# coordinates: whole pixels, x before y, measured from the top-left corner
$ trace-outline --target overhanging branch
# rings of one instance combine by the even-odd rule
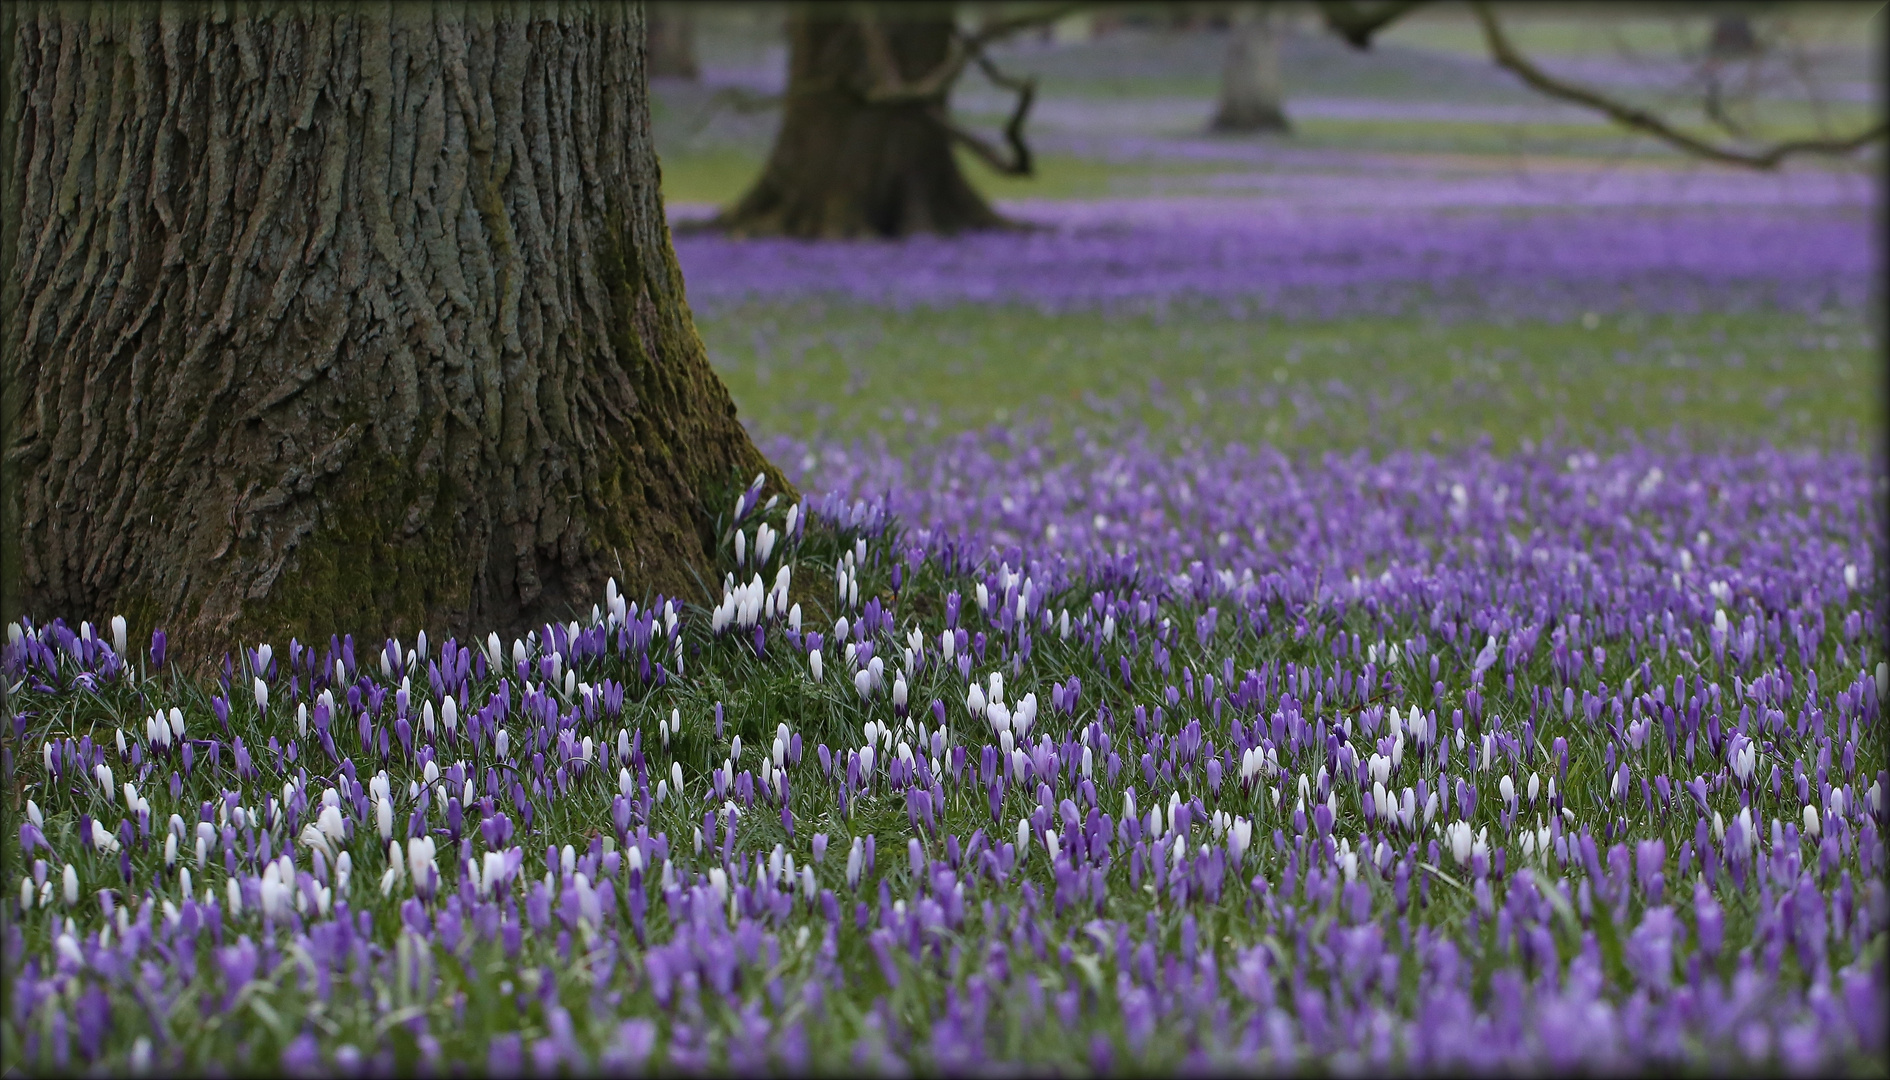
[[[1368,8],[1345,0],[1326,0],[1318,5],[1327,28],[1356,48],[1362,50],[1370,49],[1373,37],[1381,30],[1423,4],[1427,0],[1395,0]]]
[[[1651,111],[1614,99],[1600,92],[1552,76],[1521,53],[1510,40],[1487,3],[1478,2],[1471,5],[1483,31],[1492,59],[1538,92],[1600,112],[1618,124],[1650,136],[1699,158],[1757,169],[1772,169],[1793,155],[1845,156],[1886,135],[1890,125],[1882,122],[1849,136],[1784,140],[1762,149],[1748,150],[1709,141],[1675,127]]]

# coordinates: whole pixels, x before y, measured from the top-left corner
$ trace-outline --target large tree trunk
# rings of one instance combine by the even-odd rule
[[[1291,129],[1284,111],[1278,40],[1270,4],[1242,4],[1235,11],[1230,21],[1230,38],[1223,73],[1222,89],[1216,113],[1210,125],[1213,131],[1234,133],[1281,132]]]
[[[794,10],[787,22],[790,52],[788,84],[781,127],[761,177],[742,199],[710,224],[736,235],[783,235],[806,238],[893,237],[926,232],[949,233],[1004,226],[1004,220],[968,182],[957,163],[940,105],[920,102],[875,103],[868,98],[876,80],[869,68],[861,23],[846,9],[808,6]],[[917,81],[945,60],[952,24],[949,11],[927,7],[906,15],[889,5],[883,26],[900,78]]]
[[[611,574],[631,592],[697,593],[692,572],[713,543],[703,495],[769,469],[741,427],[693,327],[665,223],[649,129],[641,9],[611,5],[48,6],[15,12],[7,93],[5,333],[7,547],[18,552],[11,607],[38,619],[130,616],[136,627],[164,626],[185,655],[202,658],[243,640],[353,633],[514,630],[591,607]]]
[[[649,76],[653,78],[674,78],[694,81],[699,78],[699,66],[695,46],[695,13],[692,5],[679,3],[653,3],[648,6],[648,45],[647,49]]]

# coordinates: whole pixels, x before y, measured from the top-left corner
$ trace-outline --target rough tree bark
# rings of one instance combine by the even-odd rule
[[[1228,49],[1224,66],[1222,87],[1216,113],[1210,124],[1211,131],[1231,133],[1285,132],[1291,129],[1284,111],[1278,39],[1270,4],[1239,4],[1230,18]]]
[[[782,123],[764,171],[751,190],[709,225],[735,235],[783,235],[806,238],[891,237],[923,232],[951,233],[1004,226],[1005,221],[967,181],[955,158],[941,93],[935,100],[874,100],[885,73],[875,72],[859,10],[810,5],[793,10],[788,19],[789,69]],[[949,7],[914,5],[913,9],[889,9],[880,27],[898,80],[919,81],[946,62],[953,28]]]
[[[647,48],[649,76],[653,78],[674,78],[694,81],[699,78],[700,72],[695,46],[695,13],[692,5],[677,3],[650,3],[647,8],[648,21]]]
[[[15,9],[6,104],[6,306],[0,365],[9,396],[4,447],[15,609],[38,619],[130,616],[135,627],[163,626],[185,655],[203,659],[239,641],[372,633],[513,631],[592,606],[612,574],[631,592],[697,593],[690,569],[714,543],[703,495],[764,472],[785,487],[746,436],[695,332],[666,228],[649,128],[641,9],[618,5],[99,5]]]

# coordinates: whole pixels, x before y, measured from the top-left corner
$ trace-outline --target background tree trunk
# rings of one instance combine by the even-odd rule
[[[931,111],[944,106],[923,103],[873,104],[866,99],[873,82],[860,25],[845,9],[813,7],[796,9],[788,19],[789,75],[782,123],[764,171],[750,191],[710,225],[736,235],[783,235],[806,238],[892,237],[925,232],[950,233],[1003,226],[1005,220],[970,186],[954,158],[950,134]],[[889,5],[882,24],[901,78],[916,82],[946,58],[952,26],[949,10],[919,8],[911,14]]]
[[[1221,133],[1287,132],[1291,128],[1284,111],[1278,37],[1270,4],[1241,4],[1230,18],[1228,50],[1224,66],[1222,89],[1216,113],[1211,122],[1211,129]]]
[[[1749,16],[1744,13],[1736,12],[1715,17],[1708,45],[1708,56],[1715,59],[1745,58],[1754,55],[1759,51],[1759,44]]]
[[[700,74],[695,45],[696,41],[695,15],[693,5],[678,3],[652,3],[647,6],[648,24],[648,75],[653,78],[674,78],[695,81]]]
[[[714,544],[702,496],[767,470],[703,354],[668,237],[650,134],[640,8],[600,5],[141,6],[94,4],[16,11],[6,103],[7,300],[0,366],[10,396],[4,446],[17,575],[14,608],[39,619],[129,616],[141,633],[162,625],[185,656],[204,658],[241,641],[379,633],[513,631],[592,606],[611,574],[630,592],[699,593],[690,570]]]

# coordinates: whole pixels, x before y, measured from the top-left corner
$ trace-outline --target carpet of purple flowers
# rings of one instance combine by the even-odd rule
[[[1831,194],[1832,204],[1712,206],[1716,185],[1750,198],[1745,186],[1669,180],[1658,186],[1696,208],[1641,204],[1585,206],[1527,215],[1481,189],[1453,194],[1472,205],[1423,206],[1422,195],[1461,186],[1437,181],[1409,184],[1412,205],[1363,207],[1340,197],[1350,185],[1322,176],[1324,198],[1310,206],[1277,195],[1014,203],[1009,212],[1034,230],[963,238],[844,243],[734,240],[708,235],[680,236],[676,249],[689,276],[691,303],[710,315],[744,301],[827,298],[891,307],[1003,302],[1056,311],[1143,311],[1200,302],[1242,314],[1314,319],[1423,312],[1431,318],[1576,318],[1585,311],[1697,312],[1766,306],[1794,310],[1862,306],[1881,270],[1868,219],[1869,205],[1842,184],[1809,184],[1813,194]]]
[[[13,626],[3,657],[12,697],[7,770],[24,795],[6,934],[6,1056],[36,1070],[225,1068],[578,1070],[1110,1068],[1401,1069],[1873,1068],[1885,1049],[1885,926],[1879,477],[1855,458],[1791,452],[1459,453],[1298,460],[1240,447],[1156,455],[1131,443],[1056,453],[999,434],[947,442],[922,461],[812,454],[822,496],[793,508],[744,492],[728,522],[719,605],[631,604],[613,590],[586,616],[522,639],[249,648],[204,690],[166,668],[162,633],[135,647],[125,627]]]

